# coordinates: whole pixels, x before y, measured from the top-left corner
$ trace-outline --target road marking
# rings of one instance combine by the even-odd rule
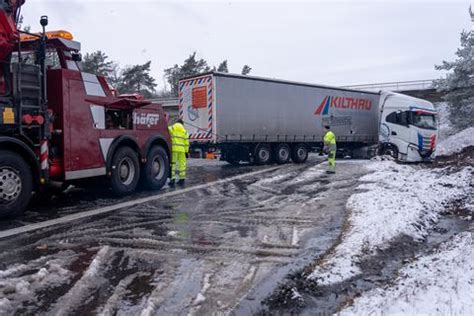
[[[76,213],[59,218],[16,228],[11,229],[0,232],[0,239],[2,239],[25,233],[31,232],[40,229],[47,228],[51,226],[63,224],[68,222],[115,211],[116,210],[133,206],[181,194],[199,189],[203,189],[211,186],[225,183],[247,177],[253,176],[272,171],[282,168],[285,165],[277,166],[242,174],[228,178],[219,180],[212,182],[185,188],[178,190],[161,194],[138,199],[104,207],[98,209]]]

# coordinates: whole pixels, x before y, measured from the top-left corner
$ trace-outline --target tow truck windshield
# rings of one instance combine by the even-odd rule
[[[46,65],[48,69],[60,69],[61,67],[60,61],[56,50],[52,49],[48,49],[46,52]],[[30,51],[26,51],[21,53],[22,61],[25,64],[36,64],[36,52]],[[18,56],[18,52],[13,52],[11,62],[16,64],[19,60]]]

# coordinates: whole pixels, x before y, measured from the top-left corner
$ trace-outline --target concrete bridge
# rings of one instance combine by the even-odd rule
[[[425,99],[434,102],[442,101],[443,93],[437,91],[433,86],[434,79],[430,79],[426,80],[405,81],[395,82],[387,82],[383,83],[363,84],[343,86],[344,88],[377,92],[381,90],[390,91],[396,92],[412,96]]]

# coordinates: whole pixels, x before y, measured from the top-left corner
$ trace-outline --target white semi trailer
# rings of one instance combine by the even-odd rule
[[[377,93],[272,79],[215,72],[181,79],[179,83],[179,114],[189,132],[192,151],[206,152],[219,149],[222,159],[234,164],[244,161],[266,164],[274,161],[281,164],[286,163],[291,159],[297,164],[306,161],[309,151],[321,149],[324,132],[323,127],[328,124],[337,136],[338,151],[351,155],[356,152],[362,152],[362,148],[376,148],[379,153],[389,154],[399,160],[410,162],[429,160],[435,149],[437,134],[436,111],[431,103],[424,100],[390,92]]]

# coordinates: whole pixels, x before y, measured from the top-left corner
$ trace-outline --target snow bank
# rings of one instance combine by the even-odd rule
[[[460,234],[451,240],[445,243],[433,254],[416,259],[413,263],[402,269],[393,285],[383,289],[379,288],[365,293],[359,298],[355,300],[353,305],[342,311],[342,315],[352,314],[359,315],[386,315],[390,314],[411,315],[474,315],[474,245],[473,241],[474,235],[471,231]]]
[[[444,169],[422,169],[406,165],[399,165],[391,161],[382,161],[371,164],[367,167],[375,172],[360,178],[364,183],[358,187],[367,191],[352,195],[346,206],[352,211],[348,218],[349,226],[342,237],[342,241],[324,261],[310,274],[309,278],[315,280],[321,285],[327,285],[343,281],[360,273],[358,263],[363,256],[372,254],[376,250],[385,248],[390,241],[399,236],[404,235],[410,236],[416,240],[420,240],[426,235],[427,231],[437,219],[439,213],[443,208],[443,204],[451,200],[465,195],[473,172],[473,168],[467,167],[456,173],[447,176]]]
[[[470,146],[474,146],[474,127],[470,127],[456,134],[449,137],[445,140],[437,144],[436,156],[448,156],[460,152],[465,148]]]

